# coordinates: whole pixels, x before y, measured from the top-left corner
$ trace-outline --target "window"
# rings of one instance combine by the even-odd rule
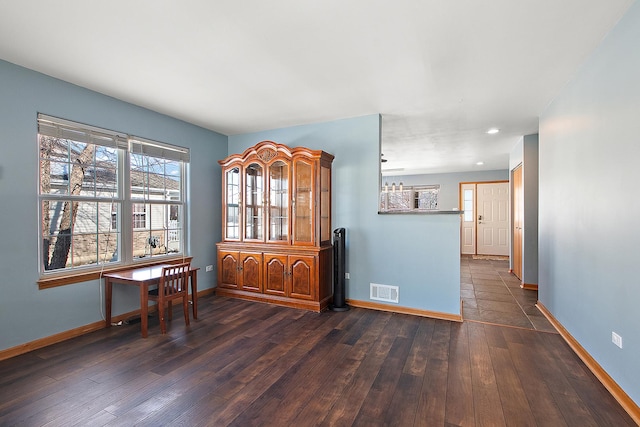
[[[160,148],[154,145],[146,145],[137,139],[132,146],[133,152],[129,153],[130,175],[130,196],[133,202],[133,258],[141,258],[161,254],[177,253],[181,252],[180,228],[183,221],[183,201],[182,192],[183,161],[166,157],[174,157],[149,148]]]
[[[189,160],[189,151],[185,149],[43,115],[38,115],[38,140],[40,151],[40,222],[41,238],[40,263],[41,273],[97,269],[103,266],[117,263],[126,264],[142,258],[182,253],[186,244],[183,240],[185,209],[184,191],[186,166]]]
[[[146,205],[143,203],[133,203],[133,229],[144,229],[146,226]]]
[[[393,183],[390,189],[386,182],[380,193],[380,201],[379,212],[420,212],[438,210],[438,199],[440,188],[440,184],[412,186],[404,186],[401,181],[398,187]]]
[[[474,190],[470,189],[465,189],[463,193],[463,208],[464,212],[463,216],[463,221],[468,222],[474,221],[474,203],[473,196]]]

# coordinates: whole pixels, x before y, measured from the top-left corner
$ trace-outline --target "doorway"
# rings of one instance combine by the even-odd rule
[[[509,181],[498,181],[496,182],[474,182],[460,183],[460,209],[464,211],[461,221],[461,254],[470,255],[482,255],[509,256],[509,219],[510,212]]]
[[[513,209],[513,222],[512,229],[513,243],[512,260],[511,264],[514,275],[520,279],[522,279],[522,265],[523,261],[522,256],[523,232],[524,220],[523,222],[524,199],[522,165],[518,165],[512,172],[513,191],[512,203]]]

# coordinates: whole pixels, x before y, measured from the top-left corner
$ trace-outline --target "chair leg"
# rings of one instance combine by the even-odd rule
[[[190,323],[189,314],[188,299],[188,295],[185,295],[183,298],[183,311],[185,319],[185,325],[187,325],[187,327]]]
[[[166,334],[165,310],[165,307],[159,303],[158,304],[159,321],[160,323],[161,334]]]

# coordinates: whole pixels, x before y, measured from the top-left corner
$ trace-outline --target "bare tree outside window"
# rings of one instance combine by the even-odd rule
[[[114,262],[130,263],[141,258],[179,253],[183,251],[185,204],[183,192],[183,176],[189,157],[188,149],[159,142],[134,138],[115,132],[38,114],[38,127],[40,194],[41,272],[97,267]],[[125,191],[120,180],[131,184]]]
[[[100,262],[100,248],[108,253],[110,261],[117,241],[117,236],[113,236],[111,245],[108,244],[110,229],[105,229],[100,207],[105,204],[99,201],[112,197],[117,190],[116,179],[117,156],[116,150],[85,143],[40,135],[41,166],[41,194],[51,196],[42,200],[42,210],[43,262],[45,271]],[[77,226],[79,218],[82,222],[81,226]]]

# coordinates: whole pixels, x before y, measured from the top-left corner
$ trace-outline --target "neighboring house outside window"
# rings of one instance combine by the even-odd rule
[[[133,203],[133,229],[142,229],[146,228],[146,205],[143,203]]]
[[[185,209],[184,190],[186,165],[189,159],[187,149],[125,135],[46,116],[38,115],[38,140],[40,151],[40,224],[41,244],[40,257],[41,273],[97,268],[106,265],[121,263],[125,265],[142,258],[182,253],[186,243],[180,238],[187,234],[183,232]],[[128,183],[130,191],[123,191]]]

